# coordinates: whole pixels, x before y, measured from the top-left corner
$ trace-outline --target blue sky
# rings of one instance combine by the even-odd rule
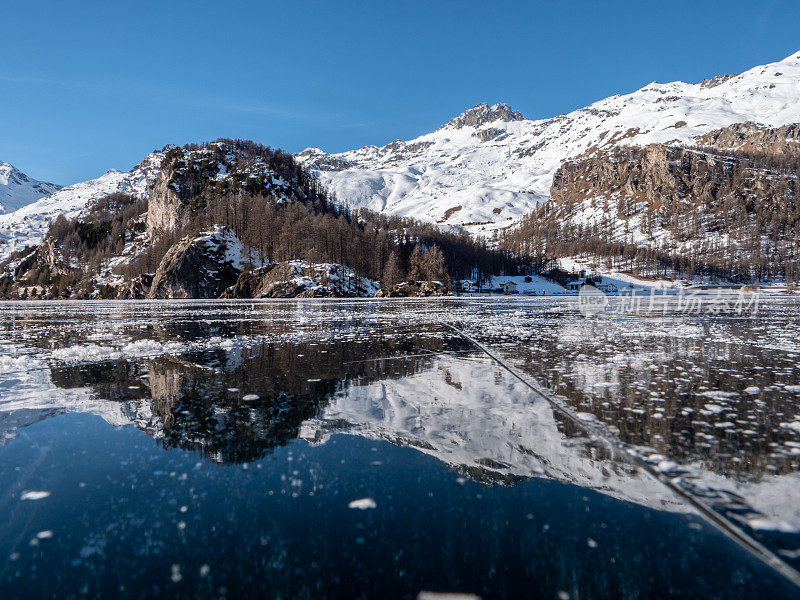
[[[652,81],[695,80],[778,60],[800,49],[800,1],[636,1],[458,2],[306,2],[295,0],[276,2],[54,2],[25,1],[2,5],[3,34],[0,38],[0,157],[36,178],[67,184],[97,176],[111,168],[127,170],[155,148],[223,137],[242,137],[294,152],[311,145],[334,151],[416,137],[477,103],[505,101],[533,119],[566,112],[615,93],[632,91]]]

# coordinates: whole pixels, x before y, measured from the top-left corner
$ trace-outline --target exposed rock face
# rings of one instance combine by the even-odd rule
[[[700,144],[712,146],[719,148],[768,152],[780,154],[800,154],[800,123],[795,123],[777,128],[764,127],[752,122],[744,122],[709,132],[696,138]]]
[[[50,298],[58,296],[57,286],[53,286],[49,281],[54,277],[64,277],[68,278],[75,275],[79,270],[69,265],[48,239],[43,244],[5,263],[0,270],[0,287],[5,288],[5,295],[15,298],[23,296],[28,297],[32,295]],[[91,290],[82,287],[73,291],[73,297],[88,298]]]
[[[701,87],[706,88],[713,88],[718,86],[733,78],[738,76],[738,74],[721,74],[723,75],[718,75],[711,78],[705,79],[700,82]]]
[[[163,234],[177,233],[190,222],[193,214],[203,210],[217,200],[240,192],[252,195],[261,195],[284,201],[292,200],[295,191],[287,180],[276,171],[274,167],[282,168],[280,158],[270,150],[242,140],[222,140],[199,147],[171,148],[164,156],[160,172],[150,191],[147,230],[151,239]],[[287,164],[282,164],[283,174],[289,175]]]
[[[348,161],[331,155],[318,148],[308,148],[297,155],[304,163],[311,168],[317,169],[323,171],[338,171],[346,169],[352,166]]]
[[[434,281],[411,281],[407,282],[403,282],[394,286],[388,290],[381,290],[375,297],[420,297],[443,296],[451,295],[447,287],[440,282]]]
[[[794,169],[790,162],[800,156],[800,123],[777,128],[766,128],[753,123],[740,123],[697,137],[699,144],[714,147],[708,150],[653,144],[643,148],[623,147],[607,152],[599,151],[563,164],[554,177],[551,194],[555,201],[576,201],[599,196],[620,196],[637,201],[644,200],[653,208],[670,207],[681,213],[681,206],[675,203],[680,200],[710,202],[722,196],[732,196],[754,202],[783,198],[792,193],[786,186],[788,178],[776,176],[776,171]],[[774,157],[768,162],[759,157]],[[731,150],[757,154],[752,156]]]
[[[307,288],[293,281],[298,275],[296,267],[288,263],[269,264],[261,268],[243,272],[239,277],[236,283],[224,292],[223,297],[228,298],[278,298],[297,297]]]
[[[186,237],[173,246],[165,255],[153,279],[147,298],[185,298],[208,299],[218,298],[225,290],[236,282],[241,270],[241,247],[235,236],[228,230],[218,228],[210,232],[205,232],[196,237]]]
[[[153,280],[153,274],[145,274],[136,277],[126,283],[118,290],[117,299],[129,300],[138,299],[147,299]]]
[[[732,168],[731,164],[700,153],[659,145],[651,145],[644,148],[626,148],[610,152],[597,152],[581,160],[564,163],[554,177],[551,195],[556,202],[572,202],[598,196],[623,195],[628,198],[647,201],[651,206],[662,203],[665,199],[678,199],[689,195],[700,196],[706,194],[715,195],[721,181],[717,176],[728,177]]]
[[[37,259],[39,264],[46,267],[53,276],[68,275],[76,270],[65,262],[57,251],[51,240],[46,239],[37,251]]]
[[[460,129],[466,127],[478,127],[484,124],[499,121],[509,122],[526,120],[520,112],[514,110],[507,104],[501,103],[490,106],[486,103],[481,103],[447,122],[443,127],[451,127],[456,129]]]
[[[311,265],[302,261],[294,261],[267,265],[263,267],[243,272],[239,277],[236,283],[224,292],[223,298],[261,298],[368,297],[374,296],[378,291],[378,285],[367,279],[358,277],[348,268],[338,265],[324,263]]]
[[[190,215],[188,202],[180,198],[171,182],[175,170],[168,166],[160,172],[154,183],[150,194],[147,219],[147,230],[151,239],[163,234],[168,234],[181,230],[187,223]]]
[[[499,140],[501,137],[506,135],[506,131],[498,128],[489,127],[487,128],[481,129],[474,133],[473,132],[473,136],[483,141]]]
[[[220,146],[212,146],[208,155],[195,156],[194,153],[185,153],[181,148],[174,148],[167,152],[162,163],[161,170],[153,184],[150,192],[147,222],[148,234],[152,240],[160,235],[176,233],[188,225],[193,210],[203,207],[204,199],[200,195],[220,170],[221,164],[216,155]]]

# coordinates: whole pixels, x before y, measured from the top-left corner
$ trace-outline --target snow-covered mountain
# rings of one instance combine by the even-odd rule
[[[51,183],[38,181],[29,177],[7,162],[0,161],[0,214],[9,213],[34,202],[59,190],[61,186]]]
[[[504,104],[479,104],[431,132],[409,141],[398,140],[382,147],[371,146],[334,155],[313,147],[296,155],[297,160],[311,170],[338,201],[354,208],[362,207],[385,213],[465,228],[472,233],[486,235],[513,225],[550,197],[554,174],[565,161],[595,151],[629,145],[698,143],[696,137],[739,123],[750,122],[773,127],[800,122],[800,51],[779,62],[757,67],[738,75],[723,75],[694,84],[679,82],[660,84],[654,82],[630,94],[612,96],[581,109],[548,119],[531,120]],[[120,190],[139,196],[147,195],[148,185],[157,178],[164,152],[154,152],[129,172],[110,171],[97,179],[54,190],[32,181],[16,191],[13,203],[3,196],[10,182],[24,182],[24,176],[3,162],[0,167],[0,203],[6,212],[21,205],[15,212],[0,215],[0,262],[16,250],[40,243],[49,224],[59,213],[73,218],[91,201]],[[29,205],[34,194],[55,192]],[[21,189],[39,190],[22,201]]]
[[[8,258],[10,254],[25,247],[40,244],[49,227],[50,222],[60,214],[64,214],[68,218],[75,217],[92,201],[116,192],[123,192],[136,196],[146,195],[148,185],[158,176],[164,152],[152,152],[138,165],[126,172],[110,170],[99,178],[61,188],[35,202],[28,204],[9,214],[0,214],[0,262]]]
[[[371,146],[338,154],[328,154],[314,147],[303,151],[296,157],[315,172],[323,184],[342,202],[383,212],[465,227],[472,233],[487,234],[516,223],[519,218],[549,198],[553,175],[563,161],[597,149],[655,143],[693,143],[696,136],[734,124],[749,121],[773,127],[800,121],[800,51],[779,62],[757,67],[738,75],[723,75],[697,83],[652,83],[633,93],[613,96],[576,111],[548,119],[530,120],[503,104],[479,104],[432,132],[409,141],[396,141],[382,147]]]

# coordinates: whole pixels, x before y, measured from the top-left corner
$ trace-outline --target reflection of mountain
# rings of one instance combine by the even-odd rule
[[[33,362],[27,370],[0,376],[0,444],[16,438],[18,430],[48,418],[69,412],[93,414],[97,415],[113,426],[120,427],[148,420],[150,403],[142,399],[136,400],[133,395],[134,390],[129,390],[127,402],[110,402],[98,394],[91,383],[108,385],[107,378],[115,371],[104,369],[104,365],[88,365],[79,384],[58,387],[56,383],[58,374],[47,369],[44,365]],[[128,368],[128,364],[120,363],[115,369]],[[100,373],[105,371],[105,376],[100,379]]]
[[[703,332],[703,325],[664,325],[654,318],[647,336],[626,320],[605,319],[601,324],[585,323],[583,327],[569,323],[549,335],[539,333],[522,343],[504,346],[502,354],[511,363],[565,399],[576,411],[588,412],[615,429],[622,443],[648,447],[683,464],[698,463],[706,470],[734,480],[757,482],[763,476],[798,472],[797,450],[800,436],[780,423],[790,421],[796,410],[796,396],[789,390],[795,382],[795,358],[750,343],[746,328],[714,323],[714,336],[719,337],[719,329],[730,333],[722,342]]]
[[[413,447],[440,460],[469,477],[488,484],[510,484],[532,477],[548,477],[586,487],[653,507],[680,510],[679,504],[658,484],[629,465],[608,460],[603,451],[559,425],[545,401],[535,401],[528,389],[484,358],[462,354],[467,348],[460,339],[444,336],[393,336],[352,341],[267,344],[236,351],[234,357],[220,350],[139,361],[119,361],[42,370],[27,385],[11,387],[16,397],[3,400],[0,424],[8,437],[18,427],[65,412],[96,413],[115,426],[134,424],[169,448],[197,449],[216,462],[252,461],[298,436],[318,444],[338,431]]]
[[[682,505],[659,484],[627,463],[610,460],[603,448],[588,442],[555,418],[548,404],[535,399],[515,378],[482,357],[470,354],[462,339],[439,335],[398,335],[396,331],[390,335],[368,335],[362,339],[246,345],[230,344],[174,357],[113,361],[68,367],[40,368],[0,377],[0,441],[14,438],[18,429],[66,412],[96,413],[115,427],[133,424],[168,448],[195,449],[219,463],[251,461],[266,455],[277,446],[299,437],[317,445],[336,433],[350,434],[412,447],[443,462],[464,475],[482,483],[509,485],[534,477],[545,477],[595,490],[625,500],[660,509],[683,510]],[[769,516],[786,515],[770,490],[782,487],[782,480],[762,482],[747,495],[759,494],[758,507]]]
[[[297,437],[303,421],[314,417],[336,391],[382,378],[403,377],[423,369],[430,361],[431,351],[445,349],[440,341],[422,348],[402,339],[374,339],[358,344],[344,342],[265,345],[252,349],[237,367],[221,378],[218,371],[171,358],[150,361],[150,389],[153,400],[153,411],[161,418],[161,431],[157,433],[168,447],[200,448],[217,462],[237,462],[254,460]]]
[[[546,477],[597,490],[619,498],[662,509],[683,510],[681,506],[667,490],[631,465],[609,459],[603,449],[589,443],[556,419],[548,403],[535,398],[531,391],[503,369],[483,358],[439,356],[432,370],[406,377],[338,391],[319,416],[303,424],[301,436],[314,443],[325,442],[332,433],[343,432],[413,447],[440,460],[471,477],[487,483],[506,484],[533,477]]]
[[[0,405],[0,429],[6,438],[14,437],[21,411],[30,412],[24,426],[67,411],[97,414],[114,426],[134,424],[169,447],[200,450],[217,462],[254,461],[275,447],[297,437],[301,423],[315,415],[336,390],[385,378],[405,377],[428,367],[435,352],[464,350],[464,343],[460,339],[434,336],[419,338],[393,335],[367,338],[359,342],[338,342],[262,344],[228,351],[213,350],[188,354],[180,358],[167,356],[141,361],[114,361],[31,371],[24,386],[20,380],[8,380],[8,391]]]

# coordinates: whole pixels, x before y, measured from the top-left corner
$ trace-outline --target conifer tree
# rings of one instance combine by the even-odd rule
[[[391,287],[396,285],[403,281],[404,277],[403,268],[397,252],[392,251],[389,257],[383,272],[382,283],[387,287]]]
[[[424,279],[426,275],[424,254],[420,246],[416,244],[411,254],[409,261],[409,272],[408,276],[411,281],[419,281]]]

